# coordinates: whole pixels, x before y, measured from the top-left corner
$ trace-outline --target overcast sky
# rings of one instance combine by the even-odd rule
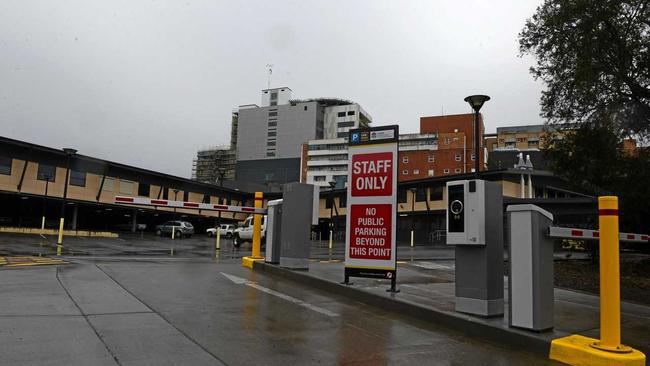
[[[540,84],[527,72],[533,60],[518,57],[517,34],[542,0],[386,1],[133,1],[56,1],[2,0],[0,10],[0,135],[53,147],[75,147],[83,154],[189,178],[195,150],[229,142],[231,110],[241,104],[260,103],[261,91],[267,85],[266,63],[275,64],[271,86],[291,86],[294,98],[335,97],[355,100],[372,116],[374,125],[399,123],[401,132],[418,132],[420,116],[469,112],[463,97],[478,92],[492,97],[483,110],[488,133],[500,126],[543,123],[539,115]]]

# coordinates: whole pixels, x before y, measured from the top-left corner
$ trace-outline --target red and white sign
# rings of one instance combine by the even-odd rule
[[[375,140],[362,138],[366,132],[359,130],[360,138],[350,137],[349,154],[350,167],[348,175],[347,219],[345,266],[347,270],[376,270],[395,271],[396,267],[396,198],[398,151],[396,126],[387,126],[384,130],[370,131],[375,136],[384,136]]]
[[[352,170],[351,193],[353,197],[372,196],[390,196],[392,192],[393,178],[393,152],[381,152],[379,153],[356,154],[352,156]]]

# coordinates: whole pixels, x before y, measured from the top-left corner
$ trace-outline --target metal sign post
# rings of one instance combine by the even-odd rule
[[[389,279],[391,283],[390,292],[399,292],[396,288],[396,202],[399,128],[395,125],[371,128],[351,130],[349,136],[349,157],[350,167],[348,175],[345,268],[345,284],[350,284],[349,277],[363,277]]]

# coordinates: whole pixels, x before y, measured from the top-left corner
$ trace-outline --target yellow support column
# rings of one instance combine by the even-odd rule
[[[620,283],[618,202],[617,196],[604,196],[598,198],[599,208],[599,239],[600,261],[600,340],[590,338],[578,335],[574,335],[553,340],[551,346],[549,358],[572,365],[588,365],[595,366],[616,365],[645,366],[645,355],[641,352],[621,344],[620,317]]]
[[[620,324],[620,285],[619,240],[618,199],[614,196],[605,196],[598,199],[599,204],[600,278],[600,341],[595,343],[594,347],[607,351],[618,352],[630,352],[632,348],[621,345]]]
[[[63,230],[64,228],[64,217],[60,218],[60,223],[58,235],[57,246],[57,256],[60,256],[62,253]]]
[[[252,258],[255,259],[262,259],[261,254],[261,236],[262,216],[258,214],[254,214],[253,223],[253,231]],[[262,203],[263,199],[262,192],[255,192],[255,199],[254,208],[262,208]]]
[[[253,219],[253,234],[252,255],[249,257],[242,257],[242,265],[252,269],[254,262],[265,259],[261,255],[261,238],[262,216],[259,214],[254,214]],[[262,208],[263,202],[263,196],[262,192],[255,192],[254,201],[254,207],[258,209]]]

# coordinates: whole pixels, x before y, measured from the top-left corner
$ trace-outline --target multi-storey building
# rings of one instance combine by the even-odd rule
[[[220,184],[227,180],[234,180],[235,174],[236,155],[235,151],[229,147],[217,147],[209,149],[199,150],[196,157],[193,162],[192,173],[192,179],[203,183]]]
[[[301,144],[311,140],[347,135],[349,129],[371,124],[371,117],[357,104],[347,100],[331,98],[320,98],[299,100],[291,98],[291,89],[287,87],[262,90],[262,105],[241,105],[238,111],[236,180],[267,184],[280,184],[300,180]]]
[[[196,157],[193,161],[192,172],[192,179],[205,183],[218,184],[223,185],[224,181],[231,181],[235,179],[236,151],[238,123],[238,110],[233,110],[232,114],[231,123],[230,143],[229,146],[221,146],[199,150]]]
[[[544,125],[527,125],[525,126],[518,126],[498,127],[495,138],[490,139],[488,147],[488,151],[503,150],[536,150],[543,149],[543,136],[547,133]]]
[[[473,172],[475,157],[473,146],[473,115],[469,114],[448,116],[422,117],[420,134],[402,134],[399,138],[399,155],[398,180],[403,182],[425,178]],[[334,182],[336,188],[344,188],[347,180],[348,169],[347,140],[343,138],[322,140],[310,140],[304,147],[301,181],[323,187],[330,187],[330,182]],[[481,170],[484,169],[485,154],[481,154]],[[481,118],[480,130],[482,136],[483,126]]]

